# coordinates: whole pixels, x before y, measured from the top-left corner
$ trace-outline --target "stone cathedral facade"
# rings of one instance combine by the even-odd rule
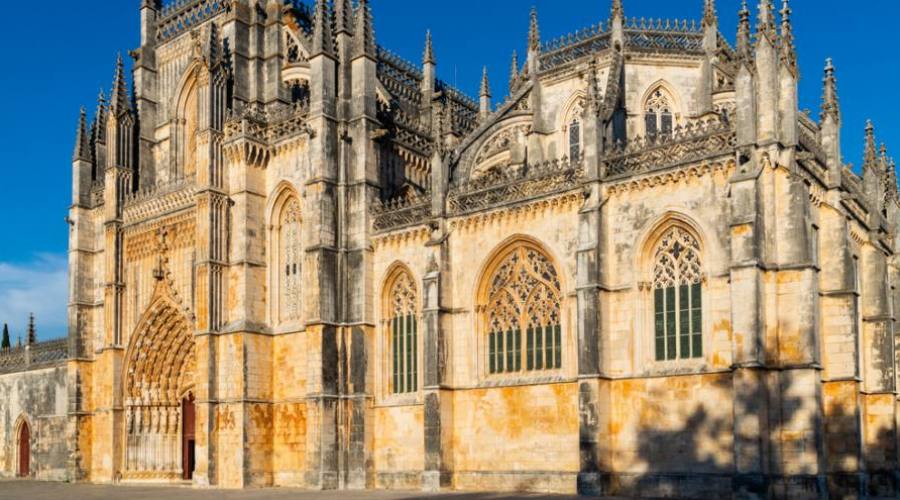
[[[478,100],[437,79],[440,67],[427,35],[421,66],[405,61],[377,43],[369,1],[142,0],[141,38],[129,87],[120,58],[111,92],[102,96],[91,121],[82,113],[75,147],[70,225],[70,336],[62,390],[66,454],[40,454],[58,434],[29,433],[32,460],[51,459],[60,478],[101,483],[170,482],[217,488],[270,487],[571,492],[657,497],[812,498],[899,494],[896,305],[900,305],[900,203],[894,166],[869,125],[860,175],[842,160],[840,143],[842,124],[834,66],[826,64],[821,111],[814,117],[798,109],[798,71],[788,2],[761,1],[753,15],[744,3],[734,46],[719,31],[715,2],[696,0],[697,21],[628,20],[622,0],[583,15],[600,23],[548,42],[533,11],[522,62],[513,57],[507,90],[483,80]],[[14,475],[21,445],[16,429],[43,417],[26,402],[0,415],[4,475]],[[15,371],[0,381],[14,387]]]

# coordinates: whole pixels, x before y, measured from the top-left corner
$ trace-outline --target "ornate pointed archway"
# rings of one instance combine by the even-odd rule
[[[193,464],[184,462],[184,435],[194,435],[194,429],[184,429],[184,399],[192,397],[196,362],[192,323],[187,313],[180,305],[168,281],[162,278],[158,284],[152,300],[132,336],[126,356],[124,378],[126,435],[123,480],[166,480],[175,481],[191,476]]]

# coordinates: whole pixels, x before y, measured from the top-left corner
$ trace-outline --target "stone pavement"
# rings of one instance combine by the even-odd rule
[[[542,499],[553,500],[567,500],[580,498],[576,496],[556,495],[501,494],[481,493],[450,493],[435,495],[428,495],[420,492],[342,491],[316,492],[292,489],[256,489],[236,491],[232,490],[198,490],[187,487],[137,486],[109,486],[42,482],[32,481],[0,481],[0,500],[118,500],[148,500],[152,499],[189,500],[276,500],[284,499],[301,500],[333,499],[338,500],[392,500],[415,499],[482,500]]]

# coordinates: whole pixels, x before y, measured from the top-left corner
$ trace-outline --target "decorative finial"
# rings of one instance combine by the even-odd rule
[[[782,21],[781,28],[781,57],[783,62],[792,70],[796,70],[797,64],[797,60],[794,42],[794,37],[792,29],[791,17],[792,11],[787,0],[783,0],[783,6],[780,12]]]
[[[35,324],[35,318],[34,313],[30,313],[29,318],[29,322],[27,332],[27,344],[31,345],[35,344],[37,340]]]
[[[353,33],[353,21],[352,17],[353,11],[351,0],[335,0],[335,34],[346,33],[352,35]]]
[[[867,120],[865,131],[865,140],[864,157],[863,170],[864,172],[875,167],[877,163],[877,148],[874,131],[874,126],[871,120]]]
[[[491,97],[490,85],[488,75],[488,70],[486,66],[484,66],[480,89],[480,97]]]
[[[540,52],[540,34],[538,20],[538,15],[536,6],[533,6],[531,10],[530,19],[530,24],[528,41],[529,47],[529,52]]]
[[[423,58],[423,64],[429,64],[436,65],[436,60],[434,56],[432,35],[430,30],[426,30],[426,38],[424,51]]]
[[[79,120],[76,137],[75,149],[73,155],[73,161],[81,160],[91,162],[91,157],[90,138],[88,132],[87,117],[85,108],[83,106],[80,110]]]
[[[837,90],[837,81],[835,75],[835,69],[831,58],[826,59],[825,74],[823,81],[824,85],[821,114],[820,119],[824,120],[826,116],[832,116],[836,121],[840,122],[840,115],[839,100]]]
[[[327,0],[316,0],[313,27],[313,40],[311,56],[323,55],[334,57],[334,45],[332,31],[332,20],[330,14]]]
[[[614,19],[618,18],[620,19],[624,19],[624,10],[622,0],[613,0],[611,11],[611,18]]]
[[[715,4],[715,0],[705,0],[703,22],[703,26],[706,27],[716,26],[718,23],[716,8]]]
[[[751,42],[750,12],[747,4],[747,0],[742,0],[742,6],[739,12],[739,18],[737,38],[737,49],[738,55],[741,59],[747,61],[752,57]]]
[[[112,101],[110,107],[110,111],[115,115],[122,113],[127,113],[130,109],[126,81],[125,83],[124,64],[121,53],[118,53],[116,67],[113,85]]]
[[[513,50],[512,56],[509,87],[510,94],[514,93],[515,89],[517,86],[520,72],[519,68],[517,52]]]
[[[766,34],[770,35],[774,34],[775,26],[775,15],[774,13],[775,9],[772,0],[761,0],[759,4],[758,23],[757,31],[762,34]]]
[[[376,57],[376,51],[374,29],[372,16],[368,0],[360,0],[356,12],[354,47],[353,53],[354,57],[367,56],[373,59]]]

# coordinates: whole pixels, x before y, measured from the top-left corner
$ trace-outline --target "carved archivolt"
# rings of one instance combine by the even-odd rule
[[[475,168],[471,177],[477,177],[496,165],[509,158],[510,149],[517,144],[525,146],[525,137],[530,133],[531,127],[527,124],[521,124],[505,128],[496,133],[482,143],[475,156],[474,162]]]

